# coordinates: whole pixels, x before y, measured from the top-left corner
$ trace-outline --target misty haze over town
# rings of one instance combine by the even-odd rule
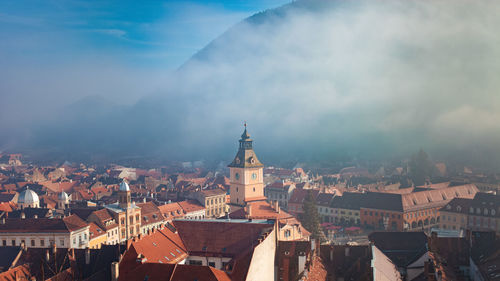
[[[0,3],[0,257],[0,280],[235,280],[500,280],[500,94],[500,3],[496,1],[340,0],[261,0],[115,1],[7,0]]]

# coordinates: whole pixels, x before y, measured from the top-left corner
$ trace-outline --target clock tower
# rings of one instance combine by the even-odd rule
[[[246,127],[246,122],[245,124],[245,129],[239,141],[239,149],[233,161],[228,166],[230,169],[230,203],[236,205],[244,206],[246,202],[260,199],[264,199],[263,169],[264,165],[259,161],[253,149],[252,145],[253,141],[251,140]]]

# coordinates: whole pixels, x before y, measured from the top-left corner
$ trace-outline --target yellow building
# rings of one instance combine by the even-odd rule
[[[230,168],[230,203],[235,205],[244,206],[246,202],[254,200],[265,199],[264,194],[263,169],[263,164],[258,159],[253,149],[252,145],[253,141],[251,140],[246,128],[246,123],[245,125],[245,129],[239,141],[239,149],[232,163],[227,166]]]
[[[89,231],[89,236],[90,238],[88,246],[91,249],[97,249],[101,248],[101,245],[106,244],[107,240],[106,230],[105,232],[94,223],[92,222],[88,225],[90,226]]]
[[[141,233],[141,209],[137,206],[131,202],[131,192],[129,186],[124,180],[120,185],[118,193],[119,198],[119,202],[114,204],[107,205],[106,207],[110,212],[113,216],[118,225],[119,232],[118,233],[120,242],[125,241],[134,237]]]
[[[189,198],[195,199],[201,204],[205,207],[205,216],[209,218],[213,217],[217,218],[225,215],[227,210],[226,203],[226,192],[221,189],[213,189],[209,190],[201,190],[194,193]]]

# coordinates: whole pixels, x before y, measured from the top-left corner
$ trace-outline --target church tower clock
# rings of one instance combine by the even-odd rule
[[[239,141],[239,149],[232,163],[227,166],[230,168],[230,203],[237,205],[244,206],[246,202],[264,198],[263,169],[264,165],[259,161],[254,151],[253,152],[252,141],[245,125],[245,129]]]

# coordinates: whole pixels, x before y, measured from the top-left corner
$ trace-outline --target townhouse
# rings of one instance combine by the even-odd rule
[[[39,248],[46,248],[52,246],[67,248],[87,248],[89,241],[89,225],[75,214],[61,219],[38,218],[16,219],[2,219],[0,226],[0,236],[1,246],[17,246],[24,245],[28,247]]]

